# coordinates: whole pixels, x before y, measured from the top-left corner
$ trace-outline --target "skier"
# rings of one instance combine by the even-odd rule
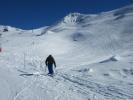
[[[45,63],[46,65],[47,67],[48,65],[48,69],[49,73],[47,74],[53,75],[54,74],[53,67],[53,63],[56,69],[56,64],[54,59],[52,55],[49,55],[46,59]]]

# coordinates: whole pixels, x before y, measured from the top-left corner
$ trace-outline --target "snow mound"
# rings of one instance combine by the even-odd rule
[[[104,63],[111,62],[111,61],[115,62],[120,60],[120,58],[116,56],[113,56],[109,58],[100,62],[100,63]]]

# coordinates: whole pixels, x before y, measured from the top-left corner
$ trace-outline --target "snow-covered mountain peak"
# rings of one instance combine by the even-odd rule
[[[73,25],[78,25],[76,24],[80,25],[89,21],[98,15],[96,14],[87,14],[75,13],[71,13],[69,14],[62,19],[60,23],[57,24],[70,25],[70,26]]]
[[[69,23],[74,24],[78,23],[78,22],[81,17],[82,15],[83,17],[83,14],[77,13],[72,13],[68,14],[65,18],[64,16],[63,22],[65,23]]]

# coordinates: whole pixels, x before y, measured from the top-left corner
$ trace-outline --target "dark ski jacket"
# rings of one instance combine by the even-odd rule
[[[56,66],[56,64],[54,58],[53,59],[52,55],[49,55],[46,59],[45,63],[47,67],[49,64],[54,64],[55,68]]]

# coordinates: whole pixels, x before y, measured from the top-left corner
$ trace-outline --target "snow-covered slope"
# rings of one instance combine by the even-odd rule
[[[32,30],[23,30],[14,28],[7,26],[0,26],[0,32],[2,35],[1,43],[2,45],[2,51],[0,54],[0,80],[2,81],[0,84],[0,97],[4,100],[133,100],[133,78],[132,80],[133,72],[133,27],[133,5],[129,5],[122,8],[107,12],[103,12],[98,14],[89,14],[71,13],[53,25]],[[45,58],[51,53],[55,58],[57,63],[57,68],[55,71],[56,75],[52,78],[53,77],[46,76],[47,71],[44,62]],[[6,28],[9,31],[2,31]]]
[[[0,32],[2,32],[7,31],[5,32],[12,31],[21,31],[22,29],[17,28],[9,26],[6,26],[0,25]]]

